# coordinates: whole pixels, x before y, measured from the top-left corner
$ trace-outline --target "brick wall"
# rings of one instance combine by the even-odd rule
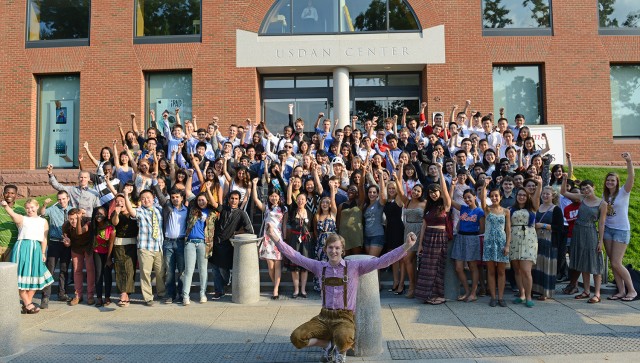
[[[4,18],[0,25],[4,40],[0,44],[0,94],[5,105],[4,131],[0,137],[0,171],[11,169],[34,169],[36,164],[36,75],[78,72],[81,76],[80,141],[89,141],[94,151],[116,137],[116,122],[127,121],[129,112],[144,113],[144,72],[167,70],[191,70],[193,77],[193,112],[204,125],[215,115],[221,116],[223,126],[249,118],[260,119],[260,101],[257,70],[235,68],[235,29],[257,31],[266,13],[273,4],[273,0],[227,1],[205,1],[202,13],[202,43],[146,45],[133,43],[133,2],[129,0],[92,1],[90,47],[25,49],[26,7],[23,1],[8,1],[0,5]],[[640,36],[598,36],[596,1],[572,0],[554,1],[553,6],[554,37],[482,37],[480,1],[450,0],[416,1],[411,3],[424,28],[444,24],[446,35],[446,64],[425,66],[423,98],[429,102],[429,112],[440,110],[449,111],[452,104],[464,105],[464,99],[472,99],[474,108],[487,112],[493,110],[492,81],[492,64],[534,63],[543,65],[544,104],[545,118],[549,124],[565,124],[567,149],[574,153],[576,163],[605,164],[620,160],[619,153],[627,149],[640,156],[640,140],[621,141],[612,139],[609,75],[609,63],[640,62]]]

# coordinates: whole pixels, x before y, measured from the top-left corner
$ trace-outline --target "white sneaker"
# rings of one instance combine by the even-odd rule
[[[334,355],[334,351],[335,347],[331,341],[330,343],[327,347],[323,348],[323,356],[321,360],[322,363],[328,363],[333,362]]]
[[[190,298],[187,297],[183,299],[183,306],[186,306],[190,304]]]
[[[206,296],[201,296],[200,299],[200,303],[206,303],[208,300]]]
[[[334,362],[337,363],[342,363],[346,362],[346,352],[343,354],[339,353],[338,349],[335,349],[334,352]]]

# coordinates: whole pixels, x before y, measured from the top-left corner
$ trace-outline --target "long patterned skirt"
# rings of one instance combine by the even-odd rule
[[[416,284],[415,293],[415,297],[423,301],[439,297],[444,298],[444,277],[448,244],[446,230],[444,229],[426,228],[424,234],[422,245],[422,252]]]

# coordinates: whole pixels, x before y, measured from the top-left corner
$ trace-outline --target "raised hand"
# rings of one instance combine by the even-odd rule
[[[48,164],[46,169],[48,174],[51,175],[53,171],[53,167],[54,168],[52,164]]]
[[[44,200],[44,204],[46,205],[52,202],[51,198],[47,198]]]
[[[631,154],[628,152],[623,152],[621,155],[623,159],[627,162],[631,162]]]
[[[413,232],[409,232],[411,233],[408,233],[405,241],[405,245],[409,247],[406,249],[413,247],[417,240],[417,237],[415,233]]]

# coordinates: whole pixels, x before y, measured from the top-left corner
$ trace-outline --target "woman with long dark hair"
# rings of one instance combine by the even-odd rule
[[[451,205],[451,201],[442,171],[442,166],[438,164],[440,184],[430,184],[427,188],[426,203],[423,214],[423,222],[418,241],[422,241],[417,252],[420,257],[420,263],[415,290],[415,297],[424,302],[435,305],[444,303],[444,274],[447,256],[447,250],[448,238],[447,233],[448,215]]]
[[[537,208],[533,203],[531,195],[524,188],[519,188],[515,191],[516,195],[516,200],[510,211],[511,225],[511,243],[509,252],[509,256],[511,263],[511,267],[514,271],[519,291],[519,295],[514,301],[515,304],[525,303],[527,307],[532,307],[535,305],[532,299],[532,276],[531,272],[533,264],[537,261],[538,248],[537,237],[535,230],[535,215]]]
[[[95,209],[92,218],[92,225],[94,240],[93,254],[95,271],[96,298],[96,307],[107,306],[111,304],[112,273],[113,267],[112,254],[116,235],[114,226],[112,226],[107,217],[107,210],[102,207]],[[104,291],[105,300],[101,299]]]

